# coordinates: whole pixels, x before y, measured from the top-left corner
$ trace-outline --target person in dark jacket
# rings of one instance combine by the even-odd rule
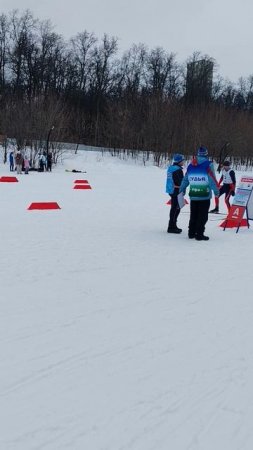
[[[177,197],[179,192],[179,188],[183,179],[184,173],[183,175],[184,156],[181,154],[175,154],[173,157],[173,164],[168,167],[167,174],[166,192],[170,195],[171,199],[171,205],[169,222],[167,232],[170,233],[174,233],[178,234],[182,232],[182,229],[177,227],[177,221],[180,210]]]
[[[218,183],[220,188],[218,197],[215,197],[215,208],[210,211],[210,213],[219,213],[219,197],[221,197],[224,193],[225,195],[225,203],[229,213],[230,207],[230,197],[235,195],[236,179],[235,173],[233,169],[232,170],[230,161],[226,160],[223,164],[222,167],[222,175]]]
[[[50,151],[47,156],[47,171],[50,171],[51,173],[52,169],[52,154]]]
[[[188,185],[190,186],[189,196],[190,198],[190,215],[188,235],[189,239],[195,239],[199,241],[205,241],[209,240],[209,237],[204,235],[205,227],[208,220],[208,213],[210,205],[210,200],[212,196],[212,190],[215,196],[219,195],[218,183],[215,176],[213,165],[208,158],[208,150],[202,146],[197,151],[197,157],[193,158],[191,163],[188,165],[187,170],[180,187],[179,191],[184,193]]]

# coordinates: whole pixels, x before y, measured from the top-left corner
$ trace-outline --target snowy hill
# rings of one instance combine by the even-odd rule
[[[166,234],[169,212],[164,191],[166,170],[96,154],[82,152],[63,161],[52,173],[31,172],[27,175],[19,175],[19,183],[1,183],[1,249],[0,272],[1,276],[0,353],[1,425],[0,450],[253,450],[252,413],[253,339],[252,268],[253,233],[251,229],[224,230],[218,226],[220,217],[210,217],[206,231],[210,242],[199,242],[187,239],[189,207],[184,208],[177,223],[184,229],[180,236]],[[50,211],[27,211],[30,202],[57,201],[61,209]],[[93,190],[73,190],[74,181],[81,178],[88,179]],[[86,174],[67,173],[64,168],[86,170]],[[10,175],[8,167],[1,164],[0,175]]]

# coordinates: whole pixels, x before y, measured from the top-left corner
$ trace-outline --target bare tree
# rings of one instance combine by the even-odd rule
[[[7,56],[8,38],[9,25],[7,17],[5,14],[1,14],[0,17],[0,86],[3,90],[5,86],[6,74]]]
[[[102,44],[94,48],[92,56],[92,61],[90,79],[90,83],[91,93],[94,98],[96,110],[95,129],[95,145],[99,145],[100,117],[100,112],[103,105],[103,101],[112,88],[112,84],[114,79],[113,66],[112,59],[116,53],[117,49],[117,39],[114,37],[109,37],[106,33],[102,40]]]
[[[77,85],[78,90],[86,92],[88,89],[89,74],[91,69],[91,60],[92,52],[97,40],[93,33],[89,33],[85,31],[77,34],[70,42],[71,46],[71,55],[75,69],[76,69]]]
[[[156,94],[163,95],[167,93],[171,96],[176,96],[177,92],[176,82],[178,78],[177,67],[175,60],[175,56],[173,53],[167,54],[162,48],[158,47],[150,51],[150,53],[147,56],[147,60],[146,65],[147,69],[146,74],[146,83],[147,87],[151,92]]]

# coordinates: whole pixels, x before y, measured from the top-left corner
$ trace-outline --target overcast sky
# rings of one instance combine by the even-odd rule
[[[177,62],[183,62],[195,51],[199,51],[216,59],[218,66],[218,73],[223,76],[235,82],[241,76],[246,77],[253,73],[253,27],[252,23],[253,15],[253,0],[0,0],[0,13],[8,12],[16,8],[20,10],[30,9],[38,19],[50,19],[55,27],[55,31],[61,34],[66,38],[73,36],[78,32],[86,30],[94,33],[99,38],[105,33],[119,38],[119,50],[123,51],[130,48],[132,44],[145,43],[150,49],[161,45],[166,51],[176,53]]]

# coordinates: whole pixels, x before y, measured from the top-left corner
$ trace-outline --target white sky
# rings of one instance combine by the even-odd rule
[[[195,51],[200,51],[215,58],[219,66],[218,71],[221,75],[235,81],[241,76],[246,77],[253,73],[252,50],[251,46],[253,35],[252,19],[253,15],[253,0],[110,0],[54,0],[0,0],[0,12],[8,12],[15,8],[23,10],[28,8],[32,10],[35,16],[41,19],[50,19],[55,26],[55,31],[62,34],[66,39],[78,32],[86,30],[95,33],[98,38],[105,33],[119,38],[119,50],[129,49],[132,44],[144,43],[150,48],[161,46],[167,51],[176,53],[178,62],[183,62]]]

